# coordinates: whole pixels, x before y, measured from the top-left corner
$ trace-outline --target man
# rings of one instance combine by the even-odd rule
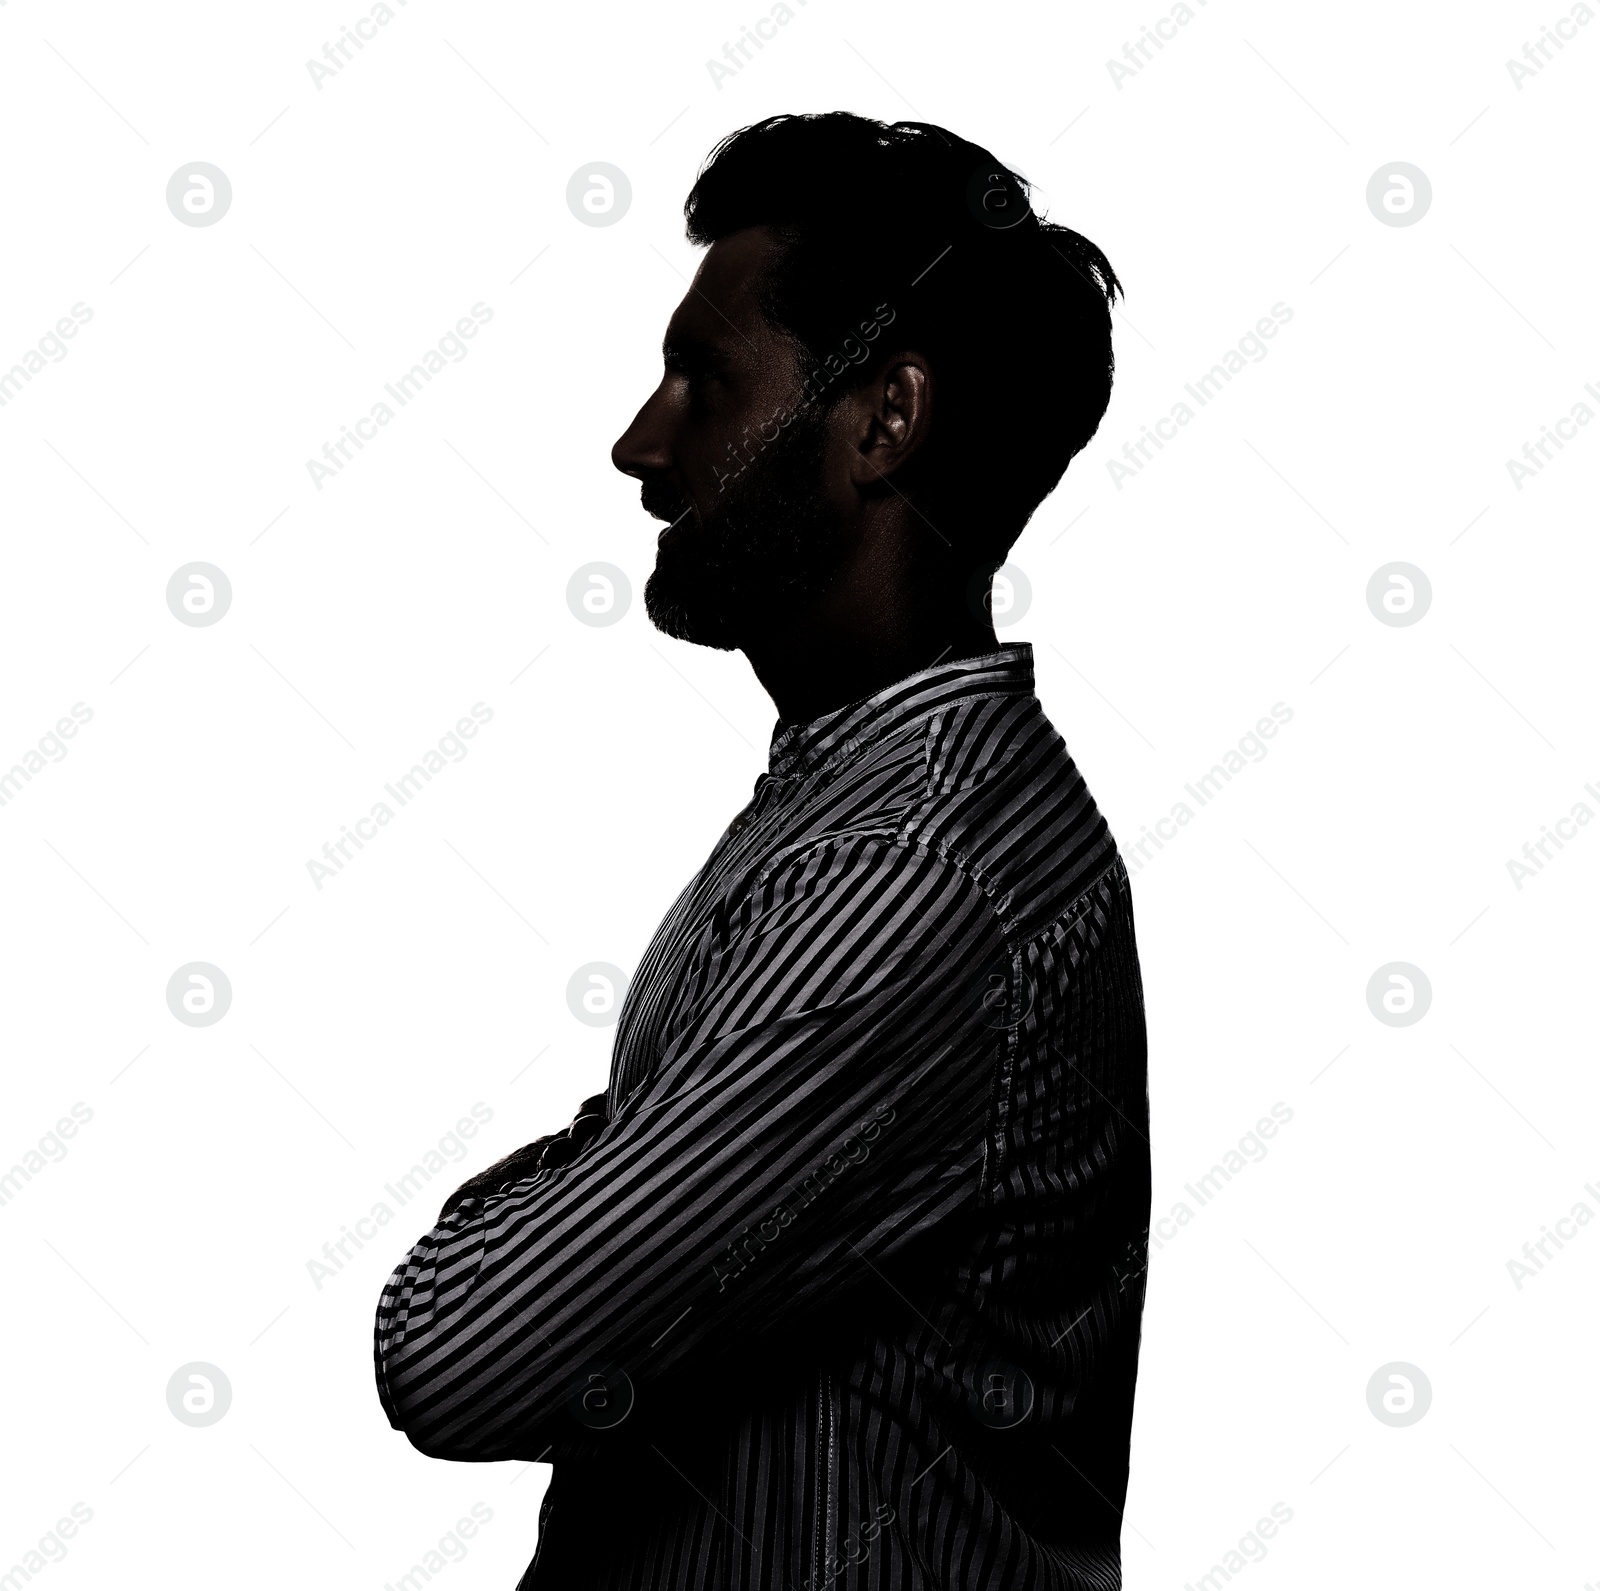
[[[376,1374],[387,1415],[427,1455],[554,1462],[526,1588],[1098,1588],[1117,1587],[1150,1194],[1144,1017],[1127,873],[1079,773],[1034,696],[1029,646],[997,644],[988,581],[1025,522],[1096,428],[1110,395],[1112,268],[1092,243],[1031,213],[1024,184],[985,151],[933,126],[834,116],[775,118],[733,135],[714,152],[685,205],[691,240],[710,247],[666,334],[663,378],[612,452],[664,529],[645,596],[650,619],[669,635],[744,652],[779,710],[767,771],[645,952],[619,1017],[610,1083],[563,1133],[533,1143],[465,1185],[389,1280],[377,1315]]]

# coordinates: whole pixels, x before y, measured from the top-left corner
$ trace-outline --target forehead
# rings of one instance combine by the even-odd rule
[[[695,348],[718,354],[731,363],[765,365],[777,359],[787,366],[792,365],[792,347],[787,336],[768,319],[759,302],[760,287],[780,254],[778,241],[767,229],[756,227],[743,230],[713,244],[702,259],[691,285],[670,319],[664,342],[676,348]]]

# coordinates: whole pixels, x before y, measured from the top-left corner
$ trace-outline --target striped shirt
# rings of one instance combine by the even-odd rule
[[[1078,770],[1034,695],[1031,647],[1013,644],[983,657],[944,662],[811,723],[776,727],[767,773],[656,933],[620,1010],[609,1090],[581,1143],[494,1192],[467,1198],[414,1246],[383,1289],[374,1336],[378,1388],[387,1417],[424,1453],[445,1459],[553,1461],[525,1591],[594,1587],[659,1591],[919,1591],[923,1588],[1116,1588],[1150,1208],[1145,1026],[1127,871]]]

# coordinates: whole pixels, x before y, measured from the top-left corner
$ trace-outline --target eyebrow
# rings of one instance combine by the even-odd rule
[[[662,346],[663,363],[669,368],[691,366],[702,367],[723,364],[727,358],[724,350],[716,344],[691,335],[664,338]]]

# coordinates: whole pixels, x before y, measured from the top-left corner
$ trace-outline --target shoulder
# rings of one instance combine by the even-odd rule
[[[1066,743],[1034,695],[965,700],[927,725],[925,796],[916,811],[908,815],[907,836],[951,859],[973,877],[991,898],[1013,937],[1025,935],[1042,923],[1056,919],[1118,859],[1115,839]]]

